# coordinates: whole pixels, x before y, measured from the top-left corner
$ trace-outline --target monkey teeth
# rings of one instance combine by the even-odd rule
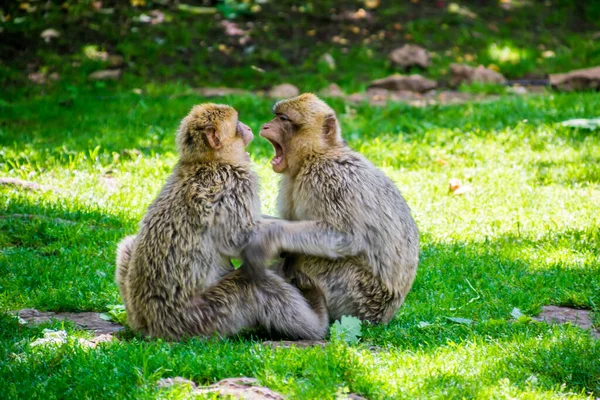
[[[280,164],[283,160],[283,156],[281,155],[279,155],[275,157],[271,160],[271,164],[273,165],[277,165]]]

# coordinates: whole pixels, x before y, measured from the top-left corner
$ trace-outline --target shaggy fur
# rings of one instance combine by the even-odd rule
[[[274,108],[277,117],[263,127],[260,134],[282,149],[285,160],[277,165],[283,175],[280,184],[278,204],[281,217],[292,222],[271,227],[256,237],[245,250],[244,256],[248,262],[261,264],[262,260],[280,252],[286,252],[284,272],[290,279],[302,280],[304,275],[316,283],[325,294],[330,320],[337,320],[343,315],[351,315],[376,323],[387,323],[395,316],[410,290],[416,274],[419,254],[419,234],[407,204],[391,180],[361,155],[351,150],[342,139],[340,127],[334,112],[329,106],[311,93],[277,103]]]
[[[324,337],[328,318],[316,314],[299,291],[274,273],[267,271],[260,281],[252,279],[242,270],[234,270],[229,257],[237,257],[253,232],[261,227],[256,175],[250,170],[244,148],[249,140],[240,136],[236,110],[228,106],[205,104],[195,107],[182,122],[177,139],[181,159],[158,196],[150,206],[140,225],[138,236],[125,238],[118,246],[116,280],[126,306],[129,323],[133,329],[152,336],[176,339],[189,336],[232,335],[245,328],[262,327],[270,332],[294,339],[316,339]]]

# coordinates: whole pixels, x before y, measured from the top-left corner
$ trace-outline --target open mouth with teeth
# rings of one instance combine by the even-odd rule
[[[269,137],[263,136],[270,142],[273,147],[275,151],[275,156],[271,159],[271,164],[275,172],[282,172],[287,167],[285,158],[284,149],[282,145],[274,139]]]
[[[278,166],[282,164],[284,156],[283,155],[283,150],[282,146],[278,143],[271,139],[268,139],[274,148],[276,153],[272,160],[271,159],[271,164],[274,166]]]

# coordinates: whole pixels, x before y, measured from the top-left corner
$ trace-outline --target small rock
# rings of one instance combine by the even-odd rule
[[[368,99],[366,94],[365,93],[355,92],[357,93],[350,94],[350,95],[346,97],[346,100],[351,103],[360,103],[365,101]]]
[[[157,386],[162,388],[164,387],[168,387],[176,385],[180,385],[184,384],[189,385],[193,388],[196,388],[197,386],[194,382],[188,379],[181,377],[176,377],[172,378],[165,378],[161,379],[157,382]]]
[[[284,83],[273,87],[268,91],[268,96],[272,98],[289,98],[294,97],[299,95],[300,93],[299,89],[293,85],[288,83]]]
[[[389,53],[388,58],[394,63],[399,65],[403,68],[409,68],[413,66],[417,66],[423,68],[427,68],[430,64],[430,53],[425,49],[416,45],[407,44],[402,47],[396,49]]]
[[[396,74],[385,78],[373,81],[370,83],[369,88],[377,88],[395,91],[409,91],[421,93],[437,88],[437,83],[434,81],[423,77],[417,74],[405,76]]]
[[[512,86],[507,89],[507,91],[510,93],[518,95],[524,95],[528,93],[528,91],[525,87],[521,86]]]
[[[40,35],[40,37],[47,43],[51,42],[51,40],[60,37],[61,33],[54,29],[45,29]]]
[[[600,67],[596,67],[576,70],[561,74],[550,74],[549,78],[552,86],[565,91],[590,90],[600,90]]]
[[[119,80],[122,73],[122,69],[112,69],[110,70],[104,70],[96,71],[92,73],[88,76],[88,79],[97,81],[102,80]]]
[[[323,89],[320,93],[321,96],[326,97],[334,98],[335,97],[340,97],[344,96],[344,94],[342,90],[337,84],[333,83],[331,83],[327,88]]]
[[[114,336],[110,334],[102,334],[93,338],[88,340],[89,339],[79,338],[78,340],[79,344],[84,347],[95,348],[98,344],[103,343],[107,343],[112,341],[116,339],[115,338]]]
[[[542,306],[542,312],[537,317],[532,319],[542,322],[553,323],[557,324],[570,323],[583,329],[590,330],[590,333],[596,338],[600,339],[600,331],[594,329],[590,311],[588,310],[575,309],[570,307],[552,306]]]
[[[506,78],[500,73],[481,65],[476,68],[463,64],[455,64],[450,64],[450,85],[457,86],[463,83],[469,84],[476,82],[483,83],[502,84],[506,83]]]
[[[110,321],[103,320],[100,316],[100,313],[90,312],[73,313],[69,312],[61,312],[57,313],[51,312],[43,312],[33,309],[22,309],[17,312],[18,317],[19,317],[31,324],[38,324],[47,322],[53,319],[62,320],[68,320],[85,329],[91,331],[97,335],[110,334],[117,332],[123,329],[123,326]]]
[[[179,377],[167,378],[159,380],[157,384],[159,387],[164,388],[176,385],[189,385],[192,389],[192,395],[204,395],[211,394],[219,398],[232,398],[246,400],[283,400],[284,396],[266,387],[259,386],[258,379],[244,377],[224,379],[210,386],[198,386],[193,382],[187,379]]]
[[[336,64],[335,60],[331,54],[329,53],[324,53],[319,59],[319,61],[325,63],[331,70],[335,70],[336,68]]]
[[[219,87],[207,87],[205,88],[195,88],[191,90],[193,93],[203,97],[220,97],[232,95],[239,95],[248,94],[248,92],[244,90],[235,88]]]

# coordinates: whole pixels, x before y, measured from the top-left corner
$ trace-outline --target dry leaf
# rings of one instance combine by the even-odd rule
[[[456,195],[460,195],[465,194],[472,191],[473,190],[471,186],[467,184],[463,184],[460,180],[456,178],[452,178],[449,183],[449,191],[453,193],[452,194]]]

